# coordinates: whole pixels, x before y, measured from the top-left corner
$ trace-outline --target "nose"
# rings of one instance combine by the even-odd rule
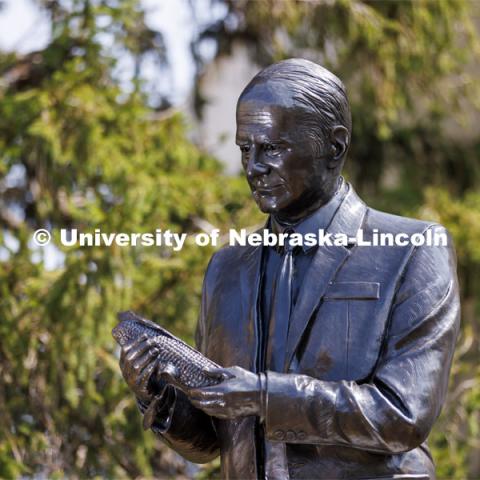
[[[261,161],[257,153],[256,149],[252,149],[251,155],[247,165],[247,171],[246,173],[248,178],[251,179],[255,177],[268,174],[270,171],[270,167]]]

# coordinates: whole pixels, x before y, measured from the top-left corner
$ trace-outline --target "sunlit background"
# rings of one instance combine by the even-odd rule
[[[236,99],[248,80],[264,65],[296,55],[321,63],[342,78],[349,92],[353,117],[353,138],[345,174],[365,201],[374,207],[394,213],[441,222],[451,231],[457,249],[462,301],[462,327],[445,408],[429,440],[441,479],[480,479],[480,175],[479,54],[480,2],[448,1],[327,0],[306,2],[279,0],[0,0],[0,382],[0,478],[218,478],[218,461],[202,467],[188,463],[142,429],[136,405],[120,375],[117,350],[110,334],[118,311],[132,309],[164,325],[191,342],[199,307],[203,274],[213,249],[188,245],[179,253],[166,248],[62,247],[59,241],[59,228],[112,232],[150,232],[158,228],[193,234],[213,228],[251,228],[265,220],[254,205],[240,171],[239,154],[234,143]],[[47,247],[36,247],[31,238],[37,228],[49,229],[54,241]]]

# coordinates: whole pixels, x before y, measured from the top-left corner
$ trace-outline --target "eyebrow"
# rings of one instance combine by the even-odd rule
[[[263,143],[269,143],[276,144],[281,143],[290,144],[290,143],[287,138],[280,136],[279,136],[275,138],[270,138],[264,134],[263,138],[259,139],[257,139]],[[248,138],[243,138],[240,136],[236,136],[235,139],[235,143],[237,144],[241,144],[249,142],[251,140]]]

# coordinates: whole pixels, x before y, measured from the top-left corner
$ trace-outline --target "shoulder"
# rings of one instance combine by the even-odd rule
[[[456,284],[456,256],[452,237],[446,228],[437,222],[421,220],[387,213],[367,206],[362,226],[364,238],[370,239],[375,236],[379,239],[383,234],[395,239],[395,247],[376,247],[378,254],[387,261],[394,256],[400,259],[399,269],[401,273],[402,283],[408,283],[412,289],[424,289],[426,285],[437,285],[443,292],[452,282]],[[397,243],[398,238],[401,243]]]
[[[440,300],[450,288],[458,289],[458,285],[456,268],[457,260],[452,238],[445,226],[433,221],[425,221],[391,214],[368,208],[364,228],[370,232],[401,234],[408,238],[408,244],[403,248],[404,256],[402,279],[397,294],[397,302],[414,295],[430,297],[430,301],[435,302]]]
[[[344,211],[350,209],[354,211],[361,211],[361,216],[360,227],[367,236],[373,233],[377,233],[406,234],[410,236],[414,234],[423,234],[434,230],[439,232],[443,232],[447,235],[449,234],[444,227],[437,222],[433,221],[427,221],[393,214],[375,209],[364,202],[358,195],[350,184],[350,192],[343,202],[348,204]]]
[[[403,234],[407,235],[410,240],[410,246],[413,254],[422,247],[432,247],[425,249],[432,256],[442,256],[454,254],[453,240],[447,228],[435,221],[428,221],[407,217],[400,216],[384,212],[368,207],[365,215],[363,229],[370,233],[376,232],[381,233]]]
[[[409,240],[405,246],[409,253],[409,263],[424,264],[430,265],[425,270],[430,271],[432,275],[441,270],[451,270],[451,267],[456,265],[456,257],[452,237],[446,228],[437,222],[420,220],[412,218],[395,215],[368,208],[366,214],[363,227],[368,233],[372,233],[402,235]]]
[[[364,220],[364,228],[372,230],[375,229],[380,232],[405,233],[410,235],[416,233],[423,233],[430,229],[438,229],[442,231],[446,231],[445,227],[435,222],[431,222],[392,214],[367,207],[366,214]]]
[[[445,324],[457,328],[459,320],[459,291],[456,267],[456,256],[451,235],[443,225],[433,221],[426,221],[394,215],[368,208],[364,228],[371,232],[375,230],[380,233],[387,233],[407,235],[409,239],[408,245],[402,247],[384,248],[384,251],[394,250],[400,253],[402,259],[399,279],[395,291],[394,303],[395,321],[391,327],[390,335],[398,335],[427,321],[431,314],[441,308],[449,314],[442,317],[442,312],[438,313],[442,318],[446,318]]]
[[[237,245],[233,246],[225,245],[213,254],[211,258],[209,263],[208,270],[216,271],[221,270],[227,268],[235,267],[241,264],[243,258],[247,253],[248,247],[245,247]]]
[[[235,246],[225,245],[213,254],[208,264],[205,275],[205,279],[211,286],[215,283],[217,279],[233,278],[235,273],[238,272],[240,267],[245,261],[255,248],[236,245]]]

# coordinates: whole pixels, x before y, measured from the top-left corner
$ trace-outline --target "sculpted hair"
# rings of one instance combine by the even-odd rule
[[[348,129],[350,140],[352,124],[350,108],[345,87],[340,79],[324,67],[307,60],[293,58],[273,64],[260,71],[251,81],[242,93],[241,97],[257,84],[264,82],[267,83],[276,82],[280,83],[292,93],[292,99],[306,110],[302,126],[307,127],[306,133],[314,142],[317,147],[324,144],[332,128],[337,125],[341,125]]]

